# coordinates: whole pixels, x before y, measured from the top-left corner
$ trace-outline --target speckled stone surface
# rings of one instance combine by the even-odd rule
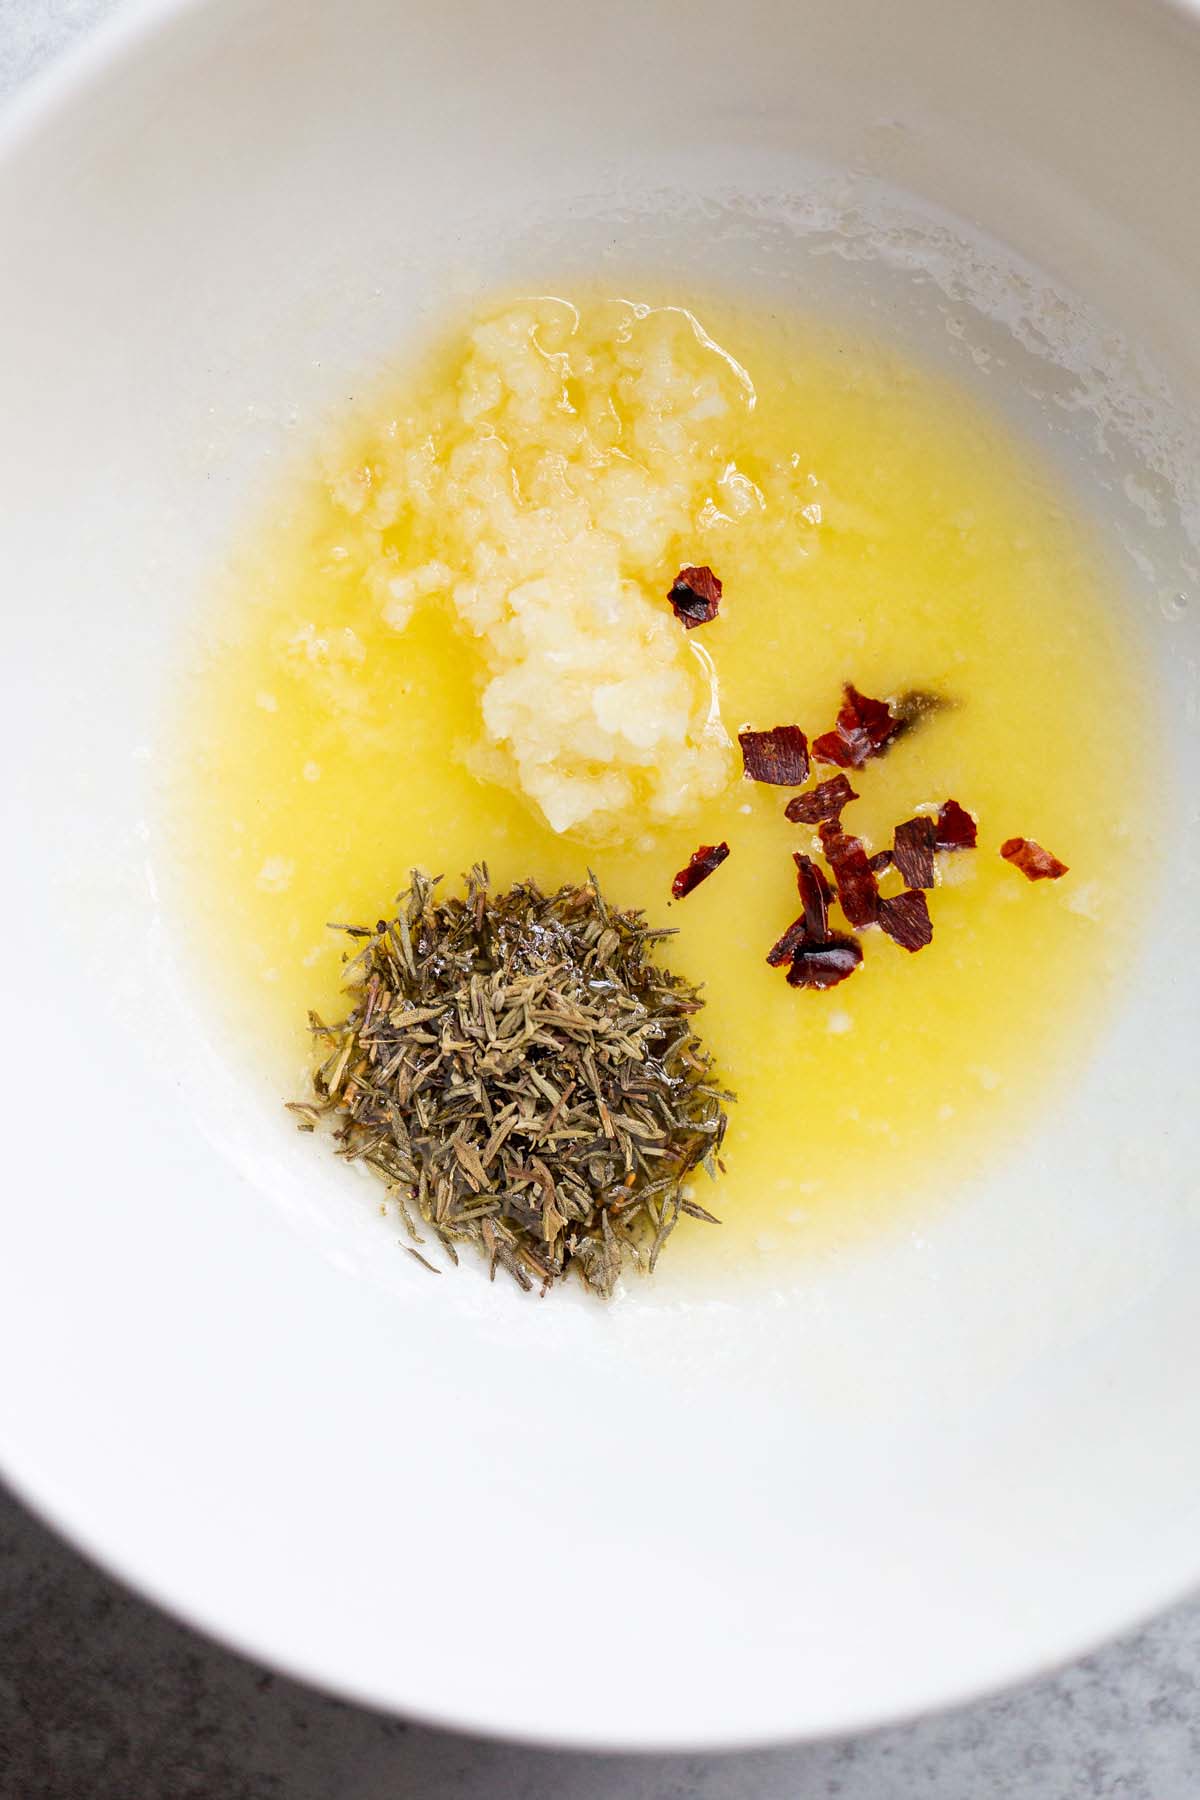
[[[0,1491],[0,1800],[452,1800],[1009,1800],[1200,1800],[1200,1601],[1178,1608],[1139,1634],[1051,1678],[982,1705],[862,1739],[723,1758],[607,1758],[527,1750],[438,1733],[343,1705],[251,1665],[168,1619],[103,1576]],[[15,88],[112,8],[112,0],[0,0],[0,107]]]

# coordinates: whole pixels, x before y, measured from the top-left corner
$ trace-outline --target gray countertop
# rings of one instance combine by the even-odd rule
[[[534,1751],[443,1734],[355,1709],[264,1671],[171,1621],[99,1573],[0,1491],[0,1800],[382,1800],[409,1795],[429,1800],[788,1800],[1169,1800],[1195,1800],[1200,1793],[1200,1600],[1179,1608],[1145,1630],[1056,1676],[973,1708],[861,1739],[732,1757],[610,1758]],[[113,0],[0,0],[0,101],[111,8]]]

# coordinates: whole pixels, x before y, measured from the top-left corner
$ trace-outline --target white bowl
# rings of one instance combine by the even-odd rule
[[[1200,17],[1130,0],[961,1],[745,0],[397,4],[397,0],[213,0],[131,13],[10,115],[0,143],[0,567],[4,574],[3,749],[6,1158],[0,1284],[0,1444],[5,1472],[29,1499],[107,1565],[193,1622],[265,1660],[362,1700],[486,1732],[595,1747],[723,1746],[858,1728],[978,1693],[1072,1655],[1179,1594],[1200,1575],[1197,1018],[1200,270]],[[538,1306],[470,1271],[432,1282],[241,1072],[184,956],[158,812],[165,699],[232,531],[325,414],[450,295],[597,266],[712,279],[869,313],[973,384],[1047,447],[1110,531],[1129,598],[1127,628],[1156,666],[1168,815],[1161,867],[1131,871],[1128,985],[1083,1077],[1015,1141],[990,1178],[909,1234],[708,1294],[665,1272],[609,1308],[564,1296]]]

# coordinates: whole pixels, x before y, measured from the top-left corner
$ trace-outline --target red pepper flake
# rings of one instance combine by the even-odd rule
[[[936,844],[936,828],[934,818],[918,815],[895,828],[893,840],[893,861],[908,889],[932,889],[935,884],[934,867],[934,852]]]
[[[767,954],[766,961],[771,967],[778,967],[791,961],[800,945],[805,941],[807,933],[806,919],[802,915],[790,925]]]
[[[794,853],[797,875],[797,884],[804,910],[801,916],[791,924],[767,954],[766,960],[770,966],[776,967],[792,960],[802,943],[814,945],[829,941],[828,920],[828,907],[833,897],[833,891],[821,867],[811,858],[801,853]]]
[[[862,962],[862,949],[857,939],[836,933],[821,944],[800,943],[795,950],[787,978],[791,986],[823,990],[833,987],[853,974]]]
[[[797,870],[797,884],[802,904],[807,940],[812,943],[824,942],[828,937],[828,909],[833,893],[825,874],[813,859],[801,853],[794,853],[793,859]]]
[[[846,805],[859,797],[853,789],[844,773],[839,773],[805,793],[795,797],[785,806],[785,816],[793,823],[816,825],[828,821],[839,822],[841,813]]]
[[[1044,879],[1059,879],[1068,872],[1068,867],[1036,842],[1022,837],[1008,839],[1002,846],[1000,854],[1004,859],[1013,863],[1032,881]]]
[[[899,945],[911,953],[928,945],[932,939],[932,926],[924,893],[908,891],[899,895],[880,900],[878,912],[878,922],[883,931]]]
[[[877,882],[861,840],[842,831],[832,824],[823,824],[818,831],[835,880],[839,901],[849,923],[857,928],[873,924],[878,917],[879,897]]]
[[[689,630],[712,621],[717,616],[722,593],[722,582],[708,566],[686,566],[680,569],[668,596],[677,619]]]
[[[780,725],[766,731],[745,730],[739,733],[739,742],[742,749],[745,775],[752,780],[779,786],[801,786],[809,777],[809,756],[806,734],[796,725]]]
[[[871,757],[881,754],[905,727],[905,721],[894,716],[886,703],[861,694],[850,682],[843,688],[843,700],[834,729],[818,737],[813,744],[813,754],[818,761],[834,764],[842,768],[861,768]]]
[[[872,854],[869,858],[869,866],[874,873],[878,874],[884,872],[893,864],[893,852],[889,849],[884,849]]]
[[[953,799],[947,799],[939,809],[935,829],[935,849],[939,851],[949,851],[977,847],[977,823],[974,817]]]
[[[724,841],[715,846],[702,845],[691,857],[687,866],[676,874],[672,882],[672,895],[677,900],[684,898],[713,873],[730,854],[728,843]]]

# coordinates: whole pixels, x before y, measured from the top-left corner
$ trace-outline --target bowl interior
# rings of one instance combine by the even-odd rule
[[[1200,1453],[1182,1374],[1200,1353],[1195,911],[1200,840],[1200,358],[1193,322],[1200,279],[1200,24],[1180,11],[1055,0],[1026,34],[1008,11],[977,3],[645,6],[458,0],[426,12],[385,1],[208,0],[121,25],[14,117],[0,146],[5,615],[4,786],[11,1118],[0,1336],[14,1379],[0,1396],[4,1469],[31,1498],[130,1580],[251,1652],[358,1697],[471,1728],[597,1746],[723,1745],[857,1727],[976,1692],[1070,1654],[1177,1593],[1200,1573]],[[701,1293],[669,1273],[608,1309],[569,1296],[540,1307],[474,1276],[430,1283],[288,1129],[222,1029],[186,952],[161,796],[171,694],[237,525],[377,364],[476,291],[609,271],[700,281],[864,318],[955,373],[1043,447],[1112,545],[1131,637],[1157,682],[1166,820],[1160,867],[1133,875],[1128,980],[1084,1073],[955,1206],[853,1253]]]

